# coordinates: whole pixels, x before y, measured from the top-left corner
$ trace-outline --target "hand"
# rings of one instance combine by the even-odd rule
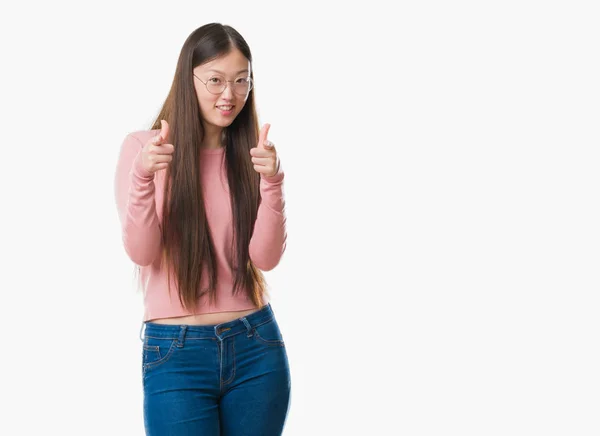
[[[166,168],[172,160],[172,155],[174,151],[174,145],[165,142],[168,137],[169,131],[169,126],[166,120],[161,120],[161,130],[159,134],[148,141],[141,151],[141,164],[144,170],[153,174],[157,171]]]
[[[271,125],[267,123],[261,128],[257,147],[251,149],[250,152],[255,171],[269,177],[274,176],[277,172],[279,168],[279,160],[273,143],[267,139],[268,132]]]

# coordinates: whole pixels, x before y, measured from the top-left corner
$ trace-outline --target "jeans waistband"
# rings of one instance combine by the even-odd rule
[[[257,311],[243,317],[223,323],[210,325],[165,324],[161,324],[150,322],[143,322],[140,331],[140,338],[143,342],[142,329],[144,330],[144,337],[149,336],[164,339],[178,339],[182,341],[186,338],[216,338],[220,340],[245,332],[251,333],[252,329],[257,326],[265,323],[274,318],[274,313],[270,303],[268,303]]]

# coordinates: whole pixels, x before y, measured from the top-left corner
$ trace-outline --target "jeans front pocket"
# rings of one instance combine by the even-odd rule
[[[264,323],[258,325],[253,328],[253,337],[259,342],[266,345],[277,346],[285,346],[284,341],[280,330],[277,322],[273,316],[271,319]]]
[[[172,338],[160,338],[149,336],[144,337],[143,352],[143,358],[142,360],[144,372],[152,368],[154,368],[166,362],[170,358],[176,347],[176,339]]]

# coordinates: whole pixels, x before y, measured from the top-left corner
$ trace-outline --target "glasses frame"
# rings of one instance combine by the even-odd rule
[[[226,90],[229,85],[229,83],[233,83],[237,79],[231,80],[225,80],[225,86],[221,92],[217,93],[212,92],[208,88],[208,80],[209,80],[213,77],[223,77],[221,76],[212,76],[205,82],[193,73],[194,78],[195,77],[204,84],[208,92],[212,94],[213,95],[218,95],[222,94]],[[252,89],[253,89],[253,81],[252,77],[249,76],[247,79],[249,80],[249,86],[248,91],[244,94],[240,94],[235,91],[235,87],[233,85],[232,89],[232,92],[237,95],[247,97]]]

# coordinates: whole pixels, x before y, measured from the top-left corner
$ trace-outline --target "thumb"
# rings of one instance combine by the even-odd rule
[[[161,118],[161,127],[160,136],[164,142],[165,141],[166,141],[168,137],[169,133],[169,125],[166,120],[162,120]]]
[[[265,143],[267,139],[268,132],[270,128],[270,123],[265,123],[267,124],[264,124],[260,131],[259,135],[258,146],[260,148],[261,148],[265,149],[269,147],[265,147]]]

